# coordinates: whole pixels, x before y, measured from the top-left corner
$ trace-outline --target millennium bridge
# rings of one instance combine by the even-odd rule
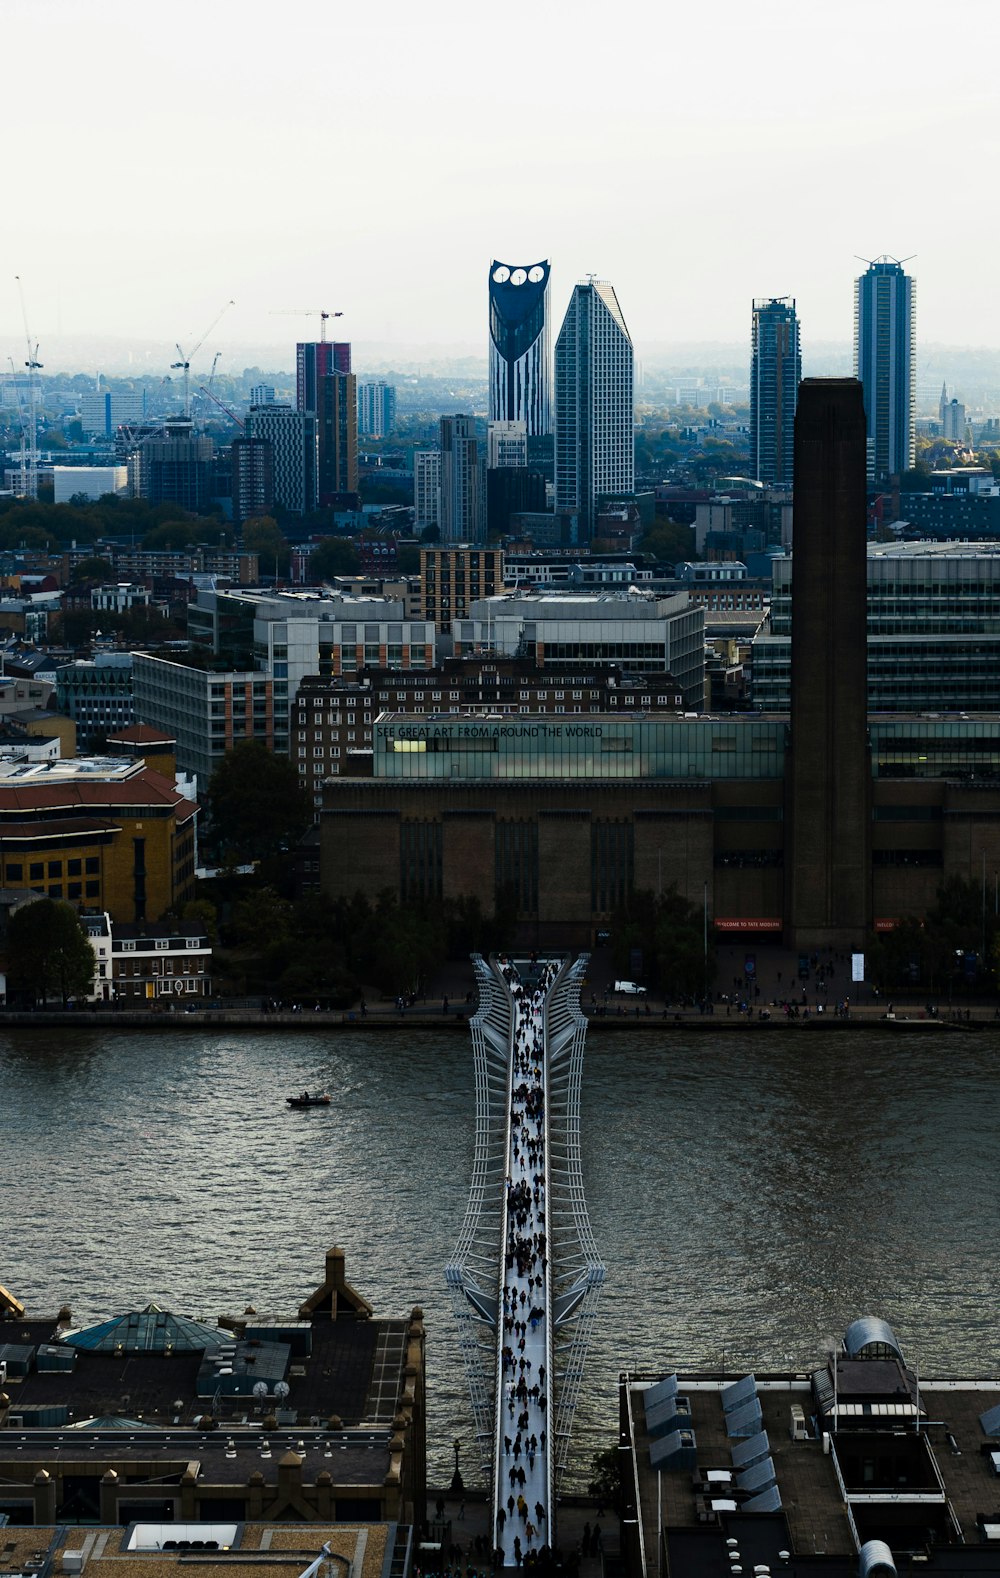
[[[585,1204],[580,1161],[580,1092],[586,1024],[579,1002],[588,956],[484,958],[473,955],[480,1004],[471,1022],[476,1084],[476,1138],[469,1202],[457,1248],[445,1271],[461,1335],[482,1469],[491,1488],[494,1541],[500,1565],[510,1567],[557,1544],[555,1481],[568,1459],[570,1435],[590,1332],[605,1271],[596,1248]]]

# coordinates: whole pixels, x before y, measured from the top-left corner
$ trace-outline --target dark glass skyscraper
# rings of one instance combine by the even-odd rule
[[[550,267],[547,261],[529,265],[510,265],[495,261],[490,265],[489,286],[490,331],[489,382],[489,420],[494,421],[524,421],[530,438],[550,432],[551,336],[549,317],[549,287]]]
[[[794,298],[771,298],[754,301],[752,329],[751,405],[751,457],[753,478],[767,485],[791,486],[794,460],[794,423],[801,372],[800,334]]]
[[[905,274],[901,263],[885,256],[871,262],[865,274],[855,281],[855,374],[863,384],[867,431],[869,480],[877,481],[913,468],[915,455],[914,405],[915,397],[915,281]]]

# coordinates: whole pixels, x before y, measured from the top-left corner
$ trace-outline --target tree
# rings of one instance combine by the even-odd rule
[[[639,545],[640,551],[653,556],[658,563],[674,565],[678,562],[691,559],[695,551],[695,536],[693,527],[666,519],[657,518],[655,524],[646,532]]]
[[[623,1507],[622,1493],[621,1452],[618,1447],[610,1447],[593,1455],[591,1461],[591,1472],[593,1477],[588,1487],[590,1495],[609,1506],[620,1515]]]
[[[223,849],[242,861],[273,856],[293,845],[312,821],[312,809],[293,764],[285,757],[271,752],[258,741],[247,741],[236,746],[222,758],[212,775],[207,792],[213,831]]]
[[[347,538],[327,537],[317,548],[310,558],[310,576],[317,581],[338,576],[346,576],[360,573],[361,561],[357,550],[352,542]]]
[[[644,979],[668,998],[683,997],[701,998],[710,988],[715,969],[714,940],[710,931],[706,960],[703,911],[681,895],[674,882],[658,896],[647,890],[635,890],[615,917],[612,924],[614,969],[624,976],[629,972],[629,961],[633,950],[642,950]]]
[[[73,570],[71,576],[71,584],[76,585],[90,581],[106,581],[112,576],[113,572],[112,566],[109,560],[98,556],[91,556],[79,562]]]
[[[206,899],[188,900],[182,907],[180,917],[182,922],[195,923],[202,927],[210,945],[216,946],[218,942],[218,919],[215,905]]]
[[[71,998],[88,996],[93,988],[95,969],[95,953],[79,923],[76,913],[68,903],[41,898],[13,912],[8,926],[8,978],[12,986],[45,1002],[51,993],[58,993],[64,1005]]]
[[[243,526],[243,545],[246,551],[258,553],[262,573],[270,573],[272,564],[278,574],[287,574],[290,562],[290,551],[288,543],[273,517],[263,516],[247,519]]]
[[[142,547],[146,550],[172,550],[183,549],[198,542],[199,531],[195,523],[185,520],[170,520],[154,526],[142,538]]]
[[[406,575],[419,573],[420,565],[420,550],[415,544],[405,544],[397,549],[396,562],[397,573]]]

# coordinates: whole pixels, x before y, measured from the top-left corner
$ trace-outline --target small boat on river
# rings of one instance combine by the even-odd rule
[[[330,1106],[332,1099],[330,1094],[325,1092],[315,1093],[303,1091],[300,1095],[286,1097],[287,1104],[294,1109]]]

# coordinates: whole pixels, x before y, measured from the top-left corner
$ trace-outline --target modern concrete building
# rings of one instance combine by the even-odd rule
[[[397,397],[396,387],[383,381],[361,382],[358,386],[358,436],[378,438],[391,434],[395,428]]]
[[[177,767],[180,772],[193,776],[201,793],[205,791],[215,767],[229,749],[245,740],[258,740],[271,750],[275,743],[275,710],[272,679],[265,671],[234,671],[200,653],[200,663],[176,653],[168,657],[136,652],[133,658],[134,703],[136,720],[169,734],[177,743]]]
[[[494,259],[490,266],[489,283],[490,344],[489,349],[489,420],[502,422],[521,421],[532,438],[550,432],[551,386],[551,331],[549,311],[550,264],[546,261],[526,265],[506,264]]]
[[[965,406],[956,399],[951,400],[944,405],[942,412],[942,438],[958,443],[965,443],[968,435],[967,430],[967,416]]]
[[[67,503],[76,498],[95,501],[108,494],[123,495],[128,489],[128,469],[124,466],[53,466],[54,504]]]
[[[869,714],[1000,710],[1000,632],[996,627],[995,611],[1000,593],[1000,543],[914,542],[867,545],[867,705]],[[791,694],[793,586],[797,554],[774,560],[772,593],[768,616],[753,639],[752,694],[755,708],[772,713],[787,713]]]
[[[211,496],[211,477],[214,446],[210,438],[196,436],[192,422],[188,418],[174,417],[167,422],[162,431],[143,439],[129,461],[130,477],[134,492],[154,506],[166,502],[174,502],[195,513],[204,509]]]
[[[118,543],[105,543],[98,545],[72,549],[61,556],[61,572],[67,579],[79,563],[96,555],[108,559],[117,578],[137,580],[148,578],[156,580],[187,579],[202,575],[241,585],[256,585],[259,578],[258,554],[244,550],[210,547],[195,547],[179,550],[150,550]]]
[[[453,618],[466,616],[476,600],[492,596],[502,587],[504,578],[504,554],[501,548],[468,543],[463,544],[420,547],[421,610],[424,618],[433,622],[440,632],[450,632]]]
[[[255,593],[231,590],[199,592],[188,612],[191,641],[219,664],[236,661],[241,654],[251,656],[260,680],[266,679],[273,712],[268,722],[269,744],[281,752],[288,749],[290,708],[300,683],[308,675],[332,676],[354,673],[364,665],[421,669],[434,667],[436,638],[433,622],[407,618],[404,603],[384,598],[355,598],[316,592]],[[173,719],[161,711],[143,720],[170,727]],[[179,744],[179,761],[184,770],[192,770]]]
[[[263,436],[248,437],[244,436],[234,439],[231,448],[233,516],[235,524],[241,524],[250,517],[268,514],[274,504],[274,449],[271,438]]]
[[[794,458],[794,422],[801,372],[801,356],[799,326],[794,298],[769,298],[753,302],[750,401],[751,476],[766,486],[791,486]]]
[[[291,512],[305,514],[315,509],[318,501],[318,451],[317,420],[315,415],[282,404],[263,407],[251,407],[246,419],[244,442],[265,441],[270,445],[270,479],[272,500]],[[256,496],[252,491],[249,498],[241,494],[239,502],[241,513],[251,502],[256,503]]]
[[[99,438],[112,438],[117,427],[125,424],[142,424],[146,418],[146,394],[144,389],[136,392],[100,390],[80,396],[80,420],[85,436]]]
[[[56,695],[57,709],[75,721],[78,747],[86,755],[103,748],[109,735],[133,724],[132,653],[97,654],[92,661],[78,660],[57,670]]]
[[[349,342],[336,342],[323,340],[319,342],[299,342],[296,347],[296,409],[316,414],[319,408],[319,384],[323,377],[339,374],[343,375],[350,374],[352,369],[351,346]]]
[[[481,473],[481,459],[472,416],[457,415],[440,419],[440,474],[438,523],[441,543],[473,543],[485,538],[484,500],[484,478]]]
[[[349,372],[336,372],[318,379],[318,407],[316,415],[318,442],[318,503],[325,508],[356,508],[358,483],[358,401],[356,376]]]
[[[528,445],[527,424],[522,421],[509,421],[491,420],[488,425],[487,445],[488,465],[490,469],[503,468],[526,467],[528,463]]]
[[[555,512],[576,516],[581,542],[589,541],[603,500],[631,496],[634,491],[634,367],[632,342],[612,284],[591,278],[575,286],[556,344],[555,363],[556,416],[555,423]]]
[[[452,616],[455,656],[493,651],[507,656],[524,655],[533,658],[540,668],[558,671],[601,663],[614,663],[629,671],[670,673],[682,691],[686,709],[701,710],[704,692],[704,612],[683,593],[659,599],[637,591],[589,593],[544,592],[508,593],[473,601],[466,617]]]
[[[414,452],[414,528],[419,536],[427,527],[439,525],[441,470],[441,450],[425,450]]]
[[[863,385],[868,448],[867,471],[869,480],[878,482],[913,467],[915,455],[915,282],[896,260],[883,256],[871,262],[866,272],[855,281],[854,338],[854,372]]]

